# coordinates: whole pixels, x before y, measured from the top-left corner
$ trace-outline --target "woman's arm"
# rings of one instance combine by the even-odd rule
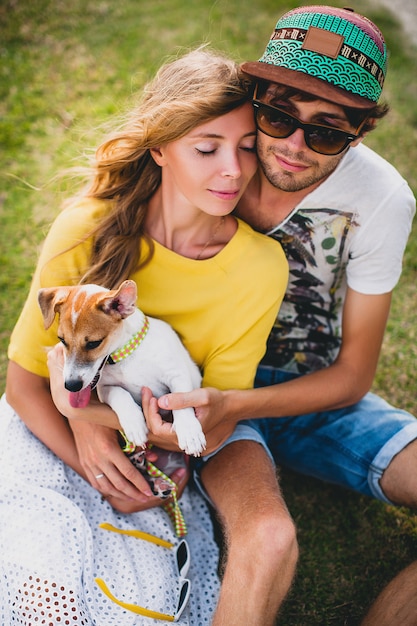
[[[161,505],[160,498],[153,496],[146,481],[142,475],[132,464],[120,448],[115,429],[76,420],[71,423],[72,427],[55,406],[50,392],[48,380],[26,370],[11,360],[8,367],[6,387],[6,397],[8,402],[33,434],[66,463],[106,497],[116,509],[127,513]],[[180,482],[182,490],[185,486],[186,478],[181,470],[173,477]],[[59,377],[59,369],[55,374],[56,385],[60,377],[62,386],[62,369]],[[102,474],[102,478],[96,479]]]
[[[50,393],[48,380],[28,371],[13,361],[9,361],[6,382],[6,397],[8,402],[33,434],[68,465],[86,479],[86,475],[80,463],[72,433],[67,422],[57,410],[54,404]]]
[[[62,373],[64,358],[63,348],[62,344],[57,344],[48,354],[48,366],[50,373],[50,388],[53,400],[62,415],[68,418],[70,427],[74,435],[78,452],[81,461],[90,479],[91,484],[100,490],[104,494],[110,494],[115,497],[120,493],[125,494],[129,499],[133,498],[141,504],[141,508],[148,508],[162,504],[160,499],[153,495],[147,482],[142,475],[133,465],[122,451],[118,442],[117,432],[121,427],[117,417],[113,410],[107,405],[100,402],[93,393],[89,405],[82,409],[72,407],[69,402],[69,395],[63,384]],[[188,481],[188,472],[178,468],[170,477],[178,486],[178,496],[180,497]],[[163,440],[157,443],[163,448],[178,450],[178,444],[165,446]],[[105,475],[98,480],[94,477],[101,474]],[[150,460],[155,460],[156,456],[151,454]],[[172,441],[172,437],[167,437],[167,443]],[[136,488],[133,492],[132,485]]]

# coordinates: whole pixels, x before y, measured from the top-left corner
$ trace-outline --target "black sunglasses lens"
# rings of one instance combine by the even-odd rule
[[[175,622],[179,619],[187,603],[190,593],[190,582],[188,579],[184,579],[182,582],[178,604],[175,616]]]
[[[187,600],[188,596],[188,593],[190,585],[190,581],[187,579],[185,579],[181,587],[179,600],[178,603],[178,609],[182,608],[182,607]]]
[[[181,577],[185,577],[187,573],[189,565],[189,551],[188,546],[185,540],[182,540],[178,546],[176,553],[178,572]]]
[[[256,109],[256,118],[260,130],[273,137],[278,138],[286,138],[295,130],[294,121],[292,118],[287,116],[279,111],[275,111],[269,108],[262,106]]]
[[[298,128],[302,128],[304,132],[305,141],[308,147],[317,153],[330,156],[338,154],[343,151],[354,138],[354,137],[340,130],[307,124],[303,124],[288,114],[268,105],[264,105],[260,103],[255,103],[256,121],[258,129],[271,137],[280,139],[289,137]]]
[[[349,143],[348,136],[344,133],[335,129],[318,128],[306,132],[305,135],[307,144],[312,150],[325,155],[335,155],[341,152]]]

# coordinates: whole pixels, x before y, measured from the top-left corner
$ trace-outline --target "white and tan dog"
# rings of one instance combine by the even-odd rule
[[[93,284],[67,287],[63,286],[39,289],[38,298],[46,330],[52,325],[55,315],[59,315],[58,337],[64,346],[65,362],[63,375],[65,387],[70,393],[70,402],[73,407],[84,407],[88,405],[92,389],[96,386],[99,400],[110,405],[117,415],[127,438],[138,446],[145,447],[148,432],[144,416],[140,407],[142,387],[148,386],[156,397],[168,392],[187,392],[201,385],[201,373],[176,333],[170,325],[158,319],[148,317],[136,306],[137,290],[135,282],[128,280],[123,282],[117,290],[108,290]],[[188,454],[199,456],[205,448],[205,438],[200,424],[192,408],[173,411],[173,429],[176,433],[180,448]]]

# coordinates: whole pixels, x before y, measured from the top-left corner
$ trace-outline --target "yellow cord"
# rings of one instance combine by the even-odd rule
[[[99,524],[99,527],[105,530],[134,537],[140,539],[162,546],[166,548],[173,548],[174,544],[168,541],[162,539],[153,535],[142,531],[136,530],[124,530],[116,527],[109,523],[106,522]]]
[[[125,609],[140,615],[151,618],[173,622],[175,621],[175,616],[169,615],[162,613],[157,612],[141,607],[137,605],[126,603],[119,600],[112,594],[103,580],[99,578],[96,578],[95,581],[100,588],[107,597],[115,603]]]

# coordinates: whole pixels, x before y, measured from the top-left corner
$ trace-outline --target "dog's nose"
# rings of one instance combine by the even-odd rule
[[[68,391],[73,392],[77,392],[81,390],[83,386],[83,381],[79,379],[71,379],[65,381],[65,387]]]

